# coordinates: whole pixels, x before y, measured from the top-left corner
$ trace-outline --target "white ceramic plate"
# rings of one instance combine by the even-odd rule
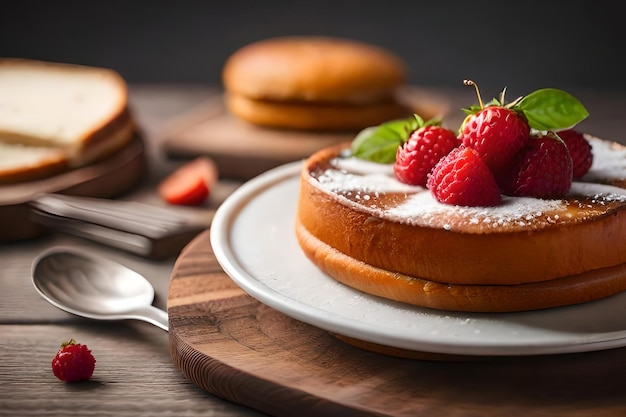
[[[340,284],[316,268],[301,251],[294,234],[294,221],[299,189],[299,172],[301,165],[297,162],[271,170],[246,183],[230,196],[217,211],[211,226],[211,241],[216,258],[227,274],[246,292],[261,302],[291,317],[337,334],[383,345],[417,351],[467,355],[528,355],[591,351],[626,346],[626,292],[603,300],[574,306],[519,313],[485,314],[448,312],[414,307],[368,295]]]

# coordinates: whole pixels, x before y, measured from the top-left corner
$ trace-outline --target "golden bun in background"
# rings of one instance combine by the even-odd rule
[[[223,78],[227,107],[235,116],[254,124],[270,127],[309,130],[357,130],[393,119],[408,116],[413,112],[398,99],[398,88],[406,83],[406,66],[403,60],[384,48],[352,40],[326,37],[302,36],[272,38],[249,44],[232,54],[223,67]]]
[[[356,103],[369,103],[391,98],[396,87],[405,82],[405,64],[400,58],[379,47],[345,39],[318,37],[284,37],[260,41],[244,47],[233,54],[227,61],[224,68],[224,83],[229,92],[254,99],[288,101]]]
[[[315,131],[316,130],[330,130],[334,131],[347,130],[358,130],[362,128],[379,124],[385,121],[407,116],[409,114],[406,106],[396,101],[389,101],[357,106],[345,104],[323,105],[318,105],[296,102],[283,102],[251,99],[240,95],[227,95],[226,99],[227,105],[231,112],[250,123],[268,127]]]

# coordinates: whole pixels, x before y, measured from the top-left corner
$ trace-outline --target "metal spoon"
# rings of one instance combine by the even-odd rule
[[[168,331],[168,317],[166,312],[152,305],[154,298],[154,289],[148,280],[138,273],[114,261],[91,256],[83,252],[62,248],[54,248],[41,254],[34,260],[32,270],[32,280],[37,291],[51,304],[73,314],[93,319],[108,320],[134,319],[146,321]]]

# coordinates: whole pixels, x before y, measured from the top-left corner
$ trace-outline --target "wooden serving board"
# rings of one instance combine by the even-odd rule
[[[226,109],[221,95],[217,95],[178,118],[161,132],[160,144],[166,155],[171,158],[190,158],[202,155],[209,156],[216,161],[221,177],[247,180],[272,168],[305,158],[318,150],[335,144],[352,140],[357,132],[314,132],[265,128],[251,125],[235,117]],[[450,104],[448,99],[440,94],[421,88],[410,86],[402,91],[403,100],[409,104],[414,111],[427,119],[433,117],[442,117],[450,111]]]
[[[175,263],[168,295],[169,332],[172,360],[185,376],[207,392],[275,416],[425,416],[436,417],[503,416],[626,416],[626,397],[623,392],[626,381],[626,348],[577,354],[524,357],[464,357],[415,353],[411,359],[395,356],[397,352],[377,353],[379,346],[364,345],[365,349],[357,347],[358,341],[344,342],[328,332],[290,318],[260,303],[241,290],[221,269],[211,249],[209,231],[204,231],[185,248]]]
[[[10,185],[0,186],[0,242],[6,242],[37,237],[46,231],[39,223],[33,222],[30,215],[31,209],[28,203],[34,196],[40,193],[59,193],[78,196],[106,198],[117,196],[131,189],[146,172],[146,160],[143,140],[138,136],[124,148],[105,160],[44,179]]]

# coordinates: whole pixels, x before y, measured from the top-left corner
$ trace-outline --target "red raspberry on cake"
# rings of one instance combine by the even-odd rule
[[[501,200],[500,191],[492,174],[476,150],[462,146],[454,149],[436,165],[428,179],[427,185],[435,199],[440,203],[463,206],[497,206]]]
[[[453,131],[438,125],[428,125],[420,127],[411,133],[406,142],[398,148],[394,165],[394,172],[397,179],[404,183],[426,187],[427,179],[428,175],[437,163],[453,149],[461,143]]]
[[[573,168],[572,159],[564,141],[552,134],[548,133],[531,138],[524,149],[519,153],[506,181],[502,186],[504,194],[508,195],[541,198],[562,198],[567,194],[571,187],[573,176]]]
[[[357,158],[384,164],[394,163],[394,171],[397,179],[405,183],[422,185],[426,174],[426,186],[438,201],[447,204],[473,206],[492,206],[501,202],[501,194],[542,198],[562,198],[568,193],[576,171],[577,176],[589,169],[589,150],[584,143],[572,143],[571,152],[577,162],[575,171],[568,146],[554,132],[564,131],[563,136],[569,136],[569,131],[590,114],[579,100],[563,90],[548,88],[536,90],[507,104],[504,99],[505,88],[498,97],[484,104],[474,81],[464,80],[465,84],[475,88],[479,103],[463,110],[468,114],[461,125],[454,145],[448,132],[443,129],[440,121],[425,122],[417,115],[407,120],[395,120],[361,131],[351,144],[351,154]],[[442,158],[447,150],[449,154]]]
[[[464,146],[475,149],[497,179],[524,145],[530,134],[530,127],[523,114],[504,104],[504,91],[499,100],[495,100],[485,107],[480,96],[477,85],[472,81],[466,79],[464,83],[475,87],[479,101],[480,107],[467,110],[469,114],[462,124],[459,135]]]
[[[582,177],[587,173],[591,166],[593,161],[592,147],[583,134],[572,129],[558,131],[558,136],[564,141],[568,148],[572,159],[573,167],[573,178],[578,179]]]

